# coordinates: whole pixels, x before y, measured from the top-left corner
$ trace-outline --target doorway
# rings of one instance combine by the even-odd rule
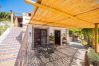
[[[54,34],[55,36],[55,44],[57,45],[61,45],[61,34],[60,30],[55,30]]]
[[[47,29],[39,29],[35,28],[34,31],[34,48],[38,47],[44,44],[47,44]]]

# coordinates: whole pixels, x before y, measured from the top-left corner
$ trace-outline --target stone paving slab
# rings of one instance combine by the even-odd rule
[[[77,53],[75,55],[76,59],[73,60],[73,64],[70,66],[85,66],[85,54],[87,49],[80,43],[75,42],[71,42],[70,45],[72,47],[78,49]]]
[[[66,45],[64,46],[58,46],[54,52],[54,53],[51,54],[49,58],[45,58],[44,55],[39,56],[36,51],[36,50],[37,49],[28,51],[27,56],[24,52],[23,54],[23,51],[19,53],[22,53],[20,55],[22,56],[19,56],[17,60],[18,60],[16,66],[71,66],[73,57],[76,52],[77,50],[78,52],[78,50]]]

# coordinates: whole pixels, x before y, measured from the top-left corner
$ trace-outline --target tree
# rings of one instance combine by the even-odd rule
[[[72,38],[72,41],[77,41],[78,39],[76,38],[80,37],[81,39],[80,35],[81,37],[81,29],[71,29],[70,28],[69,33]]]
[[[0,21],[10,21],[10,13],[8,12],[0,12]]]
[[[84,36],[84,40],[86,40],[89,46],[92,46],[92,29],[90,28],[86,28],[82,29],[82,32]]]
[[[81,38],[83,44],[85,45],[87,45],[83,43],[87,43],[88,46],[92,46],[92,35],[93,37],[92,33],[92,29],[90,28],[84,28],[82,29],[70,29],[70,35],[71,33],[72,37],[77,36],[80,38]],[[83,37],[84,37],[84,38],[83,39]]]

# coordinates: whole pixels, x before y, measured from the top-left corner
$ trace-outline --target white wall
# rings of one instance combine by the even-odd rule
[[[54,37],[54,30],[60,30],[61,32],[61,40],[60,38],[61,42],[61,46],[62,44],[62,39],[64,35],[64,33],[67,37],[66,38],[68,37],[68,33],[67,35],[68,30],[65,28],[53,27],[49,27],[48,32],[48,36],[49,34],[50,36],[51,32]]]
[[[67,43],[71,42],[70,41],[69,34],[69,29],[67,29],[66,32],[67,39]]]
[[[29,22],[31,17],[27,14],[29,13],[23,13],[23,23],[22,21],[23,28],[22,26],[23,30],[23,32],[24,34],[27,28],[27,26]],[[24,36],[24,35],[23,34],[23,36]]]
[[[33,34],[32,31],[33,33],[32,29],[32,25],[29,24],[28,27],[28,37],[29,49],[32,49],[32,45],[33,47],[32,43],[33,41],[32,40],[33,38]]]
[[[33,36],[29,38],[31,40],[28,40],[33,42],[32,45],[33,43],[32,48],[34,44],[34,39],[33,41],[34,37],[34,30],[35,28],[46,29],[47,29],[48,33],[47,39],[50,39],[48,38],[51,33],[52,33],[53,37],[54,35],[54,30],[60,30],[61,32],[61,40],[60,38],[61,42],[61,46],[62,44],[62,39],[65,33],[66,37],[68,37],[68,29],[64,28],[54,27],[45,26],[37,25],[33,25],[33,27],[29,26],[30,28],[29,27],[29,32],[33,32],[32,34]],[[32,28],[32,29],[31,30],[31,28]],[[68,41],[68,38],[67,39]],[[48,41],[49,43],[49,40]],[[30,45],[31,47],[31,44]]]
[[[28,13],[23,13],[23,24],[28,24],[30,20],[30,16],[28,16]]]
[[[64,36],[65,35],[66,37],[66,28],[61,28],[61,46],[62,44],[62,39]]]
[[[53,27],[49,27],[48,30],[48,35],[51,35],[51,33],[54,37],[54,28]]]

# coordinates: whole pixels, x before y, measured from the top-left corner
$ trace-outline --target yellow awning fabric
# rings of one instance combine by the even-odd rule
[[[92,28],[96,27],[94,25],[95,23],[99,23],[99,0],[38,0],[36,3],[32,2],[31,4],[35,6],[36,7],[35,12],[31,19],[30,23],[35,24],[43,25],[54,26],[68,28]]]

